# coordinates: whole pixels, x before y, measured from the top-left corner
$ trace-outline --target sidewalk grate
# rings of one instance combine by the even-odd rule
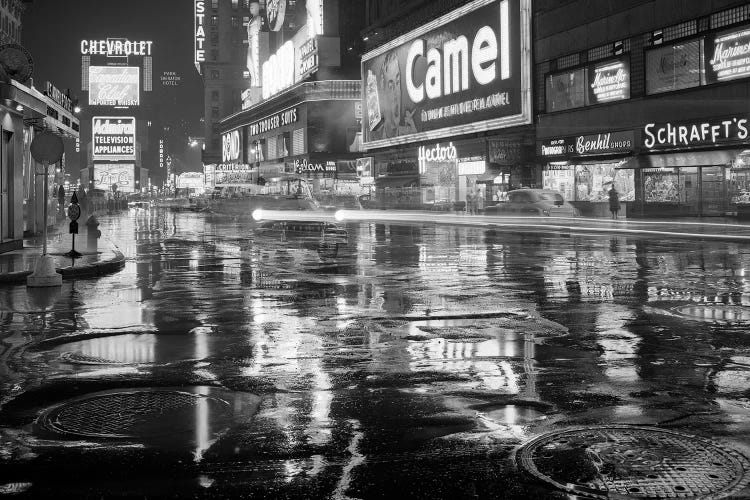
[[[738,492],[750,483],[750,461],[734,450],[702,438],[658,428],[620,425],[573,428],[545,434],[536,438],[519,449],[516,458],[519,467],[535,477],[561,490],[584,497],[605,499],[617,495],[635,498],[689,498],[712,499],[725,498]]]
[[[201,395],[178,391],[139,390],[90,396],[65,403],[49,410],[40,417],[38,422],[46,429],[57,433],[82,437],[107,438],[137,438],[156,437],[181,431],[185,420],[190,418],[196,408],[203,404],[213,407],[224,407],[228,404],[222,400]]]

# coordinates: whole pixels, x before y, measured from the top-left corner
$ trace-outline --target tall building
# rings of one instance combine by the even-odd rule
[[[33,0],[6,0],[0,3],[0,44],[11,43],[20,43],[22,32],[22,16],[25,4],[31,3]]]
[[[604,214],[608,192],[614,185],[630,216],[704,216],[747,213],[750,209],[750,159],[745,152],[750,144],[748,101],[750,86],[750,3],[737,1],[685,2],[666,0],[636,0],[625,2],[605,2],[537,0],[535,4],[535,106],[537,114],[537,153],[542,169],[543,186],[563,193],[587,214]]]
[[[151,40],[132,39],[119,35],[102,39],[83,38],[80,42],[81,72],[81,89],[84,105],[81,152],[85,163],[81,166],[81,182],[88,190],[95,189],[115,196],[135,194],[150,190],[149,169],[156,167],[153,152],[156,146],[152,144],[153,112],[153,58],[157,49]]]
[[[220,119],[241,108],[242,92],[249,87],[247,76],[247,30],[251,17],[250,8],[251,0],[194,0],[195,24],[196,33],[195,56],[196,68],[204,80],[204,126],[205,148],[203,152],[203,160],[205,164],[219,163],[221,154],[221,141],[218,124]],[[266,0],[259,2],[259,7],[265,9]]]
[[[360,157],[361,86],[359,65],[360,33],[364,19],[363,1],[313,0],[251,2],[235,6],[228,0],[217,0],[214,5],[196,0],[196,60],[206,83],[206,150],[204,156],[209,182],[219,192],[277,192],[306,189],[319,193],[344,190],[355,196],[363,190],[357,175],[357,161]],[[244,16],[246,6],[249,16],[243,28],[238,29],[232,15]],[[228,62],[224,59],[224,47],[229,49]]]

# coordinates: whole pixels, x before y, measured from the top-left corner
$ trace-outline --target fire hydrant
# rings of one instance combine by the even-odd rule
[[[96,215],[91,214],[86,221],[87,235],[87,250],[90,251],[96,252],[98,248],[98,240],[101,236],[101,231],[98,229],[99,223],[95,216]]]

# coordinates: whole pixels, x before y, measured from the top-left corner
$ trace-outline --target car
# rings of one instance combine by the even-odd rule
[[[288,242],[295,241],[303,248],[316,251],[321,258],[330,259],[337,257],[340,247],[348,245],[348,233],[346,229],[334,223],[321,221],[296,220],[287,220],[281,221],[276,220],[261,222],[255,230],[257,236],[282,240]]]
[[[535,189],[518,189],[507,192],[507,201],[500,202],[494,205],[487,206],[483,211],[486,215],[519,215],[542,216],[571,217],[575,217],[579,215],[578,210],[569,203],[565,201],[562,195],[558,192],[553,190]]]

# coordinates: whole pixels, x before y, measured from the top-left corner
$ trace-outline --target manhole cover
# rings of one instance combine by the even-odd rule
[[[617,425],[571,429],[542,435],[520,448],[516,456],[518,464],[522,469],[539,479],[571,493],[592,498],[610,498],[615,495],[638,498],[661,498],[670,497],[712,499],[723,498],[739,491],[749,483],[750,461],[737,452],[702,438],[657,428]]]
[[[229,410],[229,404],[224,400],[199,394],[177,391],[138,390],[96,395],[70,401],[46,411],[39,419],[39,423],[46,429],[63,434],[85,437],[108,438],[148,438],[188,431],[195,427],[194,419],[197,408],[202,407],[206,412],[217,413],[224,413]]]

